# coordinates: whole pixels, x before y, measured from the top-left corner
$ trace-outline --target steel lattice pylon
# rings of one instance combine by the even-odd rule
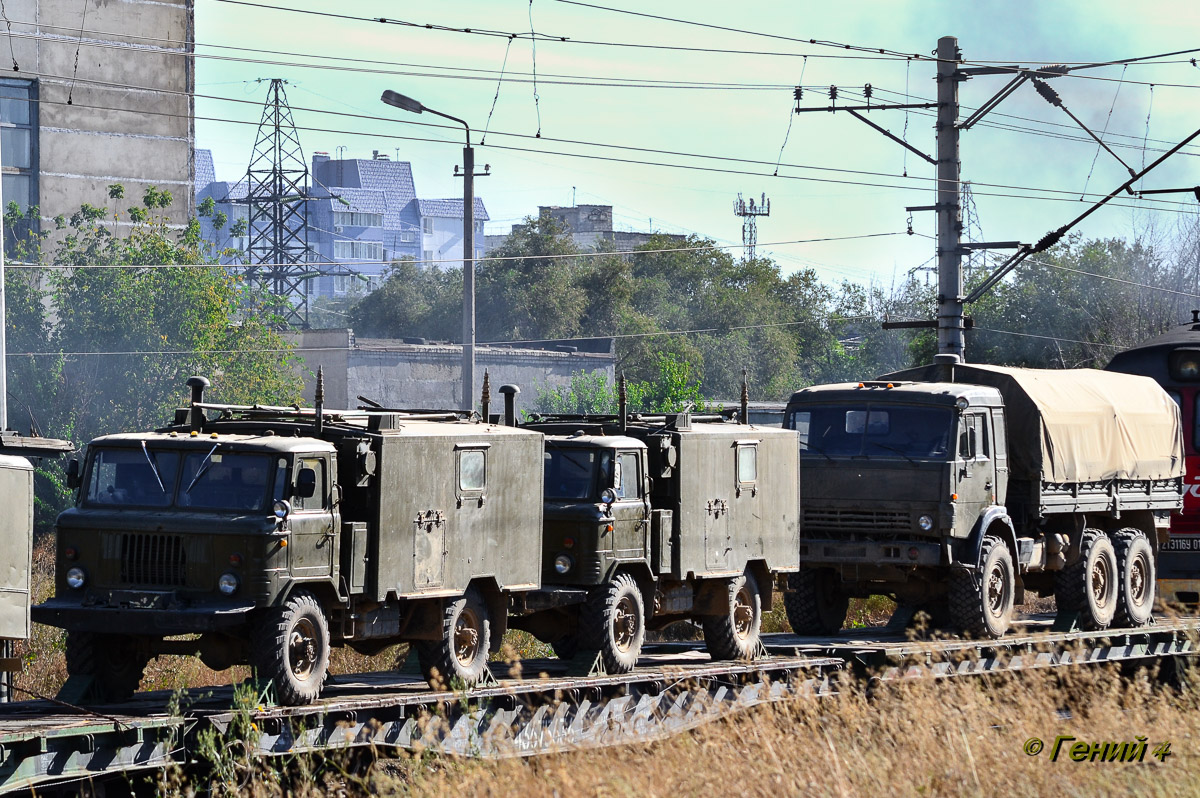
[[[742,234],[745,260],[750,261],[755,260],[757,238],[756,217],[761,216],[769,216],[770,208],[769,199],[762,195],[760,203],[756,206],[753,197],[748,202],[744,200],[739,192],[737,199],[734,203],[734,214],[744,219]]]
[[[311,277],[307,232],[308,170],[281,79],[272,79],[247,174],[248,232],[249,236],[248,259],[244,272],[250,286],[285,300],[277,311],[287,328],[308,328],[308,281]]]

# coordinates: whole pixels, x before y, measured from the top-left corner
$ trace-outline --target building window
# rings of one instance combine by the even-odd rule
[[[432,234],[434,231],[433,225],[433,221],[432,217],[426,217],[422,219],[422,229],[425,234]]]
[[[405,243],[413,243],[416,239],[416,235],[414,231],[408,230],[400,231],[399,238],[400,242]]]
[[[36,86],[31,80],[0,78],[0,139],[2,180],[3,204],[16,203],[22,211],[38,204],[37,183],[38,160]],[[28,220],[15,230],[6,230],[5,243],[10,246],[17,240],[22,240],[35,229],[36,220]]]
[[[424,262],[428,263],[432,262],[434,258],[434,254],[432,250],[424,250],[422,258]]]
[[[383,242],[376,241],[334,240],[334,257],[341,259],[355,259],[383,261]]]
[[[366,213],[334,211],[334,225],[347,226],[370,227],[383,227],[383,215],[374,213]]]

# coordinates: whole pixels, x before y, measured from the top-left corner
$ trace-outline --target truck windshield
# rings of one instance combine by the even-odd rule
[[[222,510],[260,510],[265,508],[275,463],[271,456],[263,454],[238,454],[222,453],[219,448],[208,451],[184,452],[151,448],[137,449],[96,449],[91,457],[90,474],[84,501],[89,504],[147,507],[167,507],[172,505],[183,508]]]
[[[842,406],[803,406],[791,409],[785,420],[786,427],[800,432],[801,448],[826,455],[922,458],[942,459],[950,456],[954,416],[951,408],[905,405],[858,404]]]
[[[109,449],[97,451],[93,457],[86,498],[89,503],[151,507],[170,506],[174,491],[180,456],[177,452],[134,449]]]
[[[588,499],[593,498],[597,455],[596,450],[551,448],[546,451],[544,458],[545,477],[544,482],[545,498],[562,499]]]
[[[222,453],[216,449],[207,453],[189,453],[184,460],[178,499],[178,506],[206,509],[257,510],[265,506],[273,462],[268,455]]]

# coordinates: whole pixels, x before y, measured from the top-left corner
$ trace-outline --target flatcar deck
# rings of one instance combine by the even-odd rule
[[[1048,618],[1027,618],[1019,632],[998,641],[973,641],[956,638],[917,640],[900,631],[879,628],[852,630],[822,638],[781,634],[764,636],[767,657],[751,662],[713,662],[697,643],[648,644],[636,670],[626,675],[572,676],[568,664],[555,659],[525,661],[512,666],[492,663],[497,682],[463,693],[433,690],[417,676],[391,672],[336,676],[318,704],[302,707],[256,706],[242,712],[254,722],[247,745],[261,755],[362,746],[420,748],[467,756],[504,757],[663,738],[727,713],[770,702],[829,693],[834,675],[842,671],[886,679],[958,676],[1035,668],[1159,659],[1196,653],[1200,619],[1157,620],[1153,627],[1092,632],[1053,632]],[[233,710],[233,687],[197,690],[174,715],[168,712],[169,692],[149,692],[117,705],[73,708],[43,700],[0,705],[0,792],[157,768],[196,761],[198,736],[207,728],[232,735],[240,712]]]

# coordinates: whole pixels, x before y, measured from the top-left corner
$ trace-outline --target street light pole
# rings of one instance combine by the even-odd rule
[[[474,410],[475,322],[474,268],[475,264],[474,239],[474,154],[470,139],[470,128],[464,120],[429,108],[414,99],[387,89],[380,99],[386,104],[414,113],[428,112],[463,125],[466,135],[466,144],[463,151],[464,169],[462,175],[464,179],[463,226],[463,347],[461,408],[468,411]]]

